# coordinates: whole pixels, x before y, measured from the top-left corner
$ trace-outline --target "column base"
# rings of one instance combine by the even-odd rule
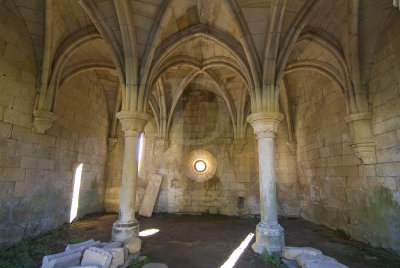
[[[252,244],[252,247],[255,252],[261,254],[262,254],[265,248],[269,254],[276,253],[281,254],[281,250],[285,245],[284,233],[284,229],[279,224],[271,226],[260,222],[256,228],[256,242]]]
[[[112,241],[124,242],[133,237],[138,237],[139,229],[139,222],[135,220],[136,221],[126,223],[122,223],[117,220],[117,221],[113,223],[112,234]]]

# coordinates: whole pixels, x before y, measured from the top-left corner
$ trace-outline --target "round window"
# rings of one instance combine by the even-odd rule
[[[207,167],[206,163],[204,162],[206,161],[201,160],[197,160],[194,165],[195,170],[198,172],[200,172],[200,173],[205,171]]]

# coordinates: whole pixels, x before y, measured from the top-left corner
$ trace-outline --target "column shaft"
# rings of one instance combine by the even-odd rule
[[[275,169],[274,138],[262,138],[258,140],[259,162],[260,196],[260,204],[261,222],[262,222],[268,225],[274,225],[278,224],[277,217],[277,199],[276,188]]]
[[[285,244],[284,237],[284,230],[279,224],[277,218],[277,197],[276,190],[275,157],[274,151],[275,141],[275,135],[279,122],[283,119],[283,115],[279,113],[262,112],[249,115],[248,120],[257,135],[259,162],[260,205],[261,220],[256,229],[256,241],[252,246],[255,252],[261,253],[265,250],[270,254],[274,252],[280,253]]]
[[[138,112],[122,111],[117,114],[117,116],[120,121],[125,134],[125,139],[124,156],[122,172],[121,190],[119,212],[118,220],[113,224],[112,235],[112,240],[124,242],[125,241],[132,237],[138,236],[139,228],[139,224],[135,218],[136,194],[136,188],[138,172],[138,161],[137,157],[138,153],[138,138],[148,120],[151,119],[149,115],[144,113]]]
[[[132,135],[134,136],[125,136],[124,156],[122,174],[121,190],[120,201],[119,216],[118,220],[121,222],[126,222],[135,221],[136,192],[137,177],[138,163],[137,155],[138,143],[138,136]]]

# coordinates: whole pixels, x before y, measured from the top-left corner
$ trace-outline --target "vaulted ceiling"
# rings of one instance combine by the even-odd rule
[[[40,92],[46,92],[45,97],[40,97],[36,109],[53,110],[55,93],[64,82],[85,71],[96,71],[101,79],[116,87],[115,92],[107,94],[117,103],[110,106],[110,113],[117,111],[122,101],[122,109],[147,111],[149,104],[159,126],[160,136],[168,136],[169,123],[177,101],[187,86],[193,81],[201,82],[223,98],[228,106],[237,139],[243,138],[243,127],[247,113],[265,110],[276,111],[282,78],[286,74],[299,71],[311,71],[329,78],[340,89],[347,101],[349,110],[364,109],[355,96],[364,94],[356,75],[363,72],[358,63],[370,60],[377,37],[395,10],[390,2],[385,0],[339,0],[335,1],[317,0],[5,0],[7,6],[25,22],[31,37],[40,71]],[[358,41],[362,37],[362,46]]]

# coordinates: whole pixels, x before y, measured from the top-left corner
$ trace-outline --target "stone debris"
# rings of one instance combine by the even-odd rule
[[[80,260],[82,256],[81,252],[76,252],[72,253],[62,252],[64,253],[60,253],[52,255],[44,256],[42,262],[42,268],[57,268],[73,266],[78,265],[80,264]]]
[[[332,262],[330,263],[309,263],[302,267],[305,268],[347,268],[349,267],[338,262]]]
[[[41,268],[65,268],[63,267],[73,268],[81,267],[88,268],[108,268],[127,267],[132,259],[140,258],[141,241],[138,237],[134,239],[130,239],[127,244],[129,246],[124,246],[122,242],[113,242],[101,243],[92,239],[78,244],[69,244],[64,252],[52,255],[44,256]],[[130,255],[129,248],[134,251],[138,251],[134,254]],[[129,261],[128,256],[131,260]]]
[[[286,264],[288,268],[298,268],[300,267],[295,260],[290,260],[282,258],[281,261],[285,264]]]
[[[124,263],[124,249],[122,248],[106,248],[106,250],[110,252],[112,255],[112,261],[110,267],[111,268],[116,268]]]
[[[141,268],[167,268],[169,267],[165,264],[161,263],[150,263],[145,265]]]
[[[105,249],[98,248],[94,247],[91,247],[85,251],[82,260],[81,265],[94,265],[98,267],[99,268],[109,268],[112,261],[113,256],[110,252]]]
[[[87,249],[91,247],[99,247],[101,246],[100,241],[95,241],[92,239],[81,243],[73,244],[68,244],[65,250],[65,252],[78,252],[78,251],[82,254]]]
[[[331,257],[323,255],[320,250],[309,247],[284,247],[282,250],[282,255],[285,259],[281,260],[291,268],[301,267],[304,268],[346,268],[346,266],[340,263],[335,259]],[[295,259],[296,263],[293,262]]]
[[[67,268],[98,268],[98,266],[95,266],[92,265],[88,266],[70,266]]]
[[[296,257],[296,261],[301,267],[305,267],[307,265],[311,263],[328,263],[337,262],[336,259],[323,255],[315,255],[305,254],[301,254]]]
[[[282,256],[287,259],[290,260],[296,260],[296,257],[301,254],[306,254],[315,256],[322,255],[322,253],[320,250],[309,247],[284,247],[282,250]]]
[[[125,246],[128,250],[130,254],[132,254],[140,251],[141,247],[141,241],[140,239],[136,237],[132,237],[125,242]]]
[[[123,243],[121,242],[116,241],[116,242],[101,243],[101,247],[104,248],[121,248],[123,247]]]

